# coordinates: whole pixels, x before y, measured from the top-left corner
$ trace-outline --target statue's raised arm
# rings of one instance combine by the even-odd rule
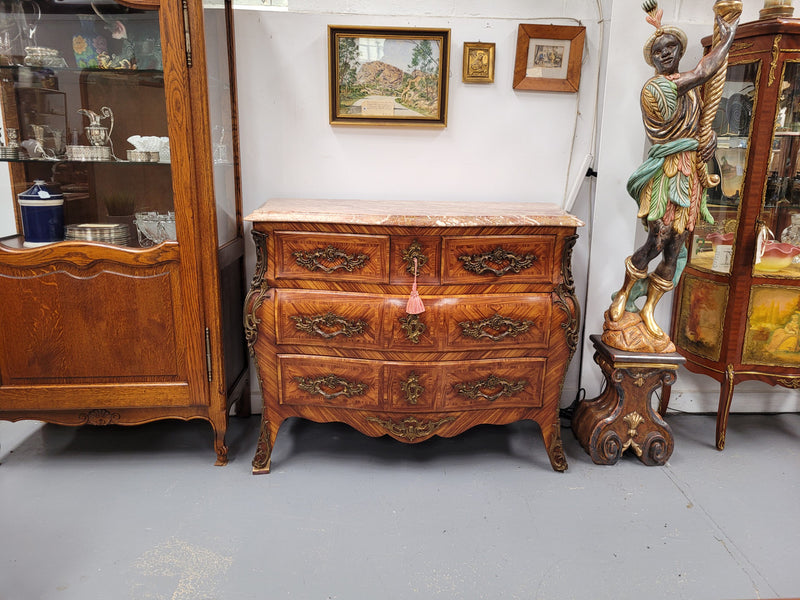
[[[673,352],[675,347],[655,321],[653,314],[656,305],[664,293],[672,289],[680,274],[677,269],[678,257],[699,218],[714,223],[706,204],[706,188],[713,183],[705,163],[714,152],[716,141],[710,126],[708,111],[716,112],[727,66],[727,58],[741,14],[741,0],[718,0],[714,6],[715,18],[714,46],[693,69],[681,73],[679,64],[687,45],[687,36],[680,28],[661,24],[663,13],[655,0],[648,0],[641,6],[647,14],[647,21],[657,29],[644,44],[644,59],[656,72],[642,87],[640,101],[645,132],[652,145],[645,161],[629,178],[627,189],[639,206],[638,215],[648,229],[647,241],[625,260],[625,279],[622,287],[614,296],[605,318],[603,341],[610,346],[631,351]],[[646,289],[647,299],[638,314],[628,301],[636,297],[635,286]],[[661,262],[648,274],[648,264],[661,254]],[[703,97],[703,90],[712,86],[716,98]]]

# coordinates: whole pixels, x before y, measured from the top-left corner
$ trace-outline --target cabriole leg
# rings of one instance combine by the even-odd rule
[[[261,426],[258,439],[255,456],[252,462],[252,471],[254,475],[259,474],[269,474],[271,466],[271,455],[280,425],[280,421],[274,424],[267,419],[266,413],[263,413]]]

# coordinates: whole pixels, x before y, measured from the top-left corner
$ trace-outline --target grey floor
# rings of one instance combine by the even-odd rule
[[[258,418],[233,419],[229,436],[231,463],[214,468],[210,426],[202,422],[161,422],[138,427],[76,428],[0,422],[0,600],[140,599],[211,600],[299,598],[304,600],[467,599],[755,599],[800,596],[800,415],[731,415],[726,451],[713,449],[714,417],[705,415],[670,415],[676,449],[665,467],[647,467],[631,456],[610,467],[594,466],[567,428],[563,430],[569,471],[551,472],[536,424],[526,422],[504,427],[481,426],[458,437],[405,446],[386,438],[369,439],[346,427],[290,420],[280,429],[271,475],[251,476],[250,465],[258,431]]]

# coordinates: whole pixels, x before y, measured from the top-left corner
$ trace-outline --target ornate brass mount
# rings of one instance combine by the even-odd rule
[[[480,274],[491,273],[499,277],[511,272],[518,274],[523,270],[532,266],[535,261],[539,259],[533,254],[528,254],[523,256],[519,256],[500,247],[491,252],[480,254],[459,256],[459,260],[463,261],[465,270]]]
[[[492,402],[503,396],[512,396],[523,390],[529,383],[525,380],[520,380],[516,382],[512,382],[501,378],[495,375],[491,375],[485,379],[466,383],[459,384],[455,387],[459,393],[472,400],[482,398]]]
[[[367,417],[367,421],[376,423],[388,431],[391,435],[411,441],[430,436],[438,429],[445,424],[454,421],[456,417],[446,417],[436,421],[423,422],[414,417],[408,417],[399,423],[394,422],[391,420],[384,420],[377,417]]]
[[[399,321],[403,330],[407,337],[412,343],[417,344],[420,342],[420,336],[427,330],[427,326],[422,321],[419,315],[415,314],[399,318]]]
[[[319,248],[312,252],[304,252],[300,251],[292,252],[297,264],[311,271],[321,270],[326,273],[332,273],[341,269],[352,272],[362,268],[370,258],[368,255],[364,254],[349,255],[342,250],[329,244],[326,248]]]
[[[471,321],[459,322],[464,336],[477,339],[484,337],[488,338],[493,341],[500,341],[507,337],[515,337],[527,331],[534,323],[534,321],[519,321],[504,317],[497,313],[492,317],[479,321]]]
[[[350,321],[345,318],[330,312],[323,315],[311,316],[291,316],[290,318],[295,321],[297,329],[312,335],[316,335],[324,339],[330,339],[339,335],[343,335],[349,338],[354,335],[364,333],[368,324],[362,320],[354,321]]]
[[[415,372],[411,371],[407,380],[400,383],[401,388],[406,397],[407,404],[416,405],[420,397],[426,388],[419,383],[419,375]]]
[[[306,378],[298,376],[294,378],[300,389],[309,393],[319,395],[327,400],[331,400],[339,396],[343,395],[349,398],[356,396],[362,395],[370,388],[367,384],[360,382],[351,382],[334,374],[330,374],[326,376],[315,378]]]
[[[784,387],[795,389],[800,389],[800,377],[796,376],[789,376],[787,377],[780,377],[776,379],[776,383]]]
[[[644,418],[639,413],[634,411],[624,416],[623,421],[629,426],[628,435],[629,439],[624,443],[621,449],[620,454],[624,453],[628,448],[632,448],[638,457],[642,457],[643,451],[640,444],[635,441],[636,436],[638,435],[637,428],[644,422]]]
[[[406,270],[409,274],[414,274],[414,259],[417,258],[417,271],[421,270],[427,263],[429,259],[427,255],[423,253],[421,244],[415,239],[409,247],[402,252],[402,260],[407,263]]]

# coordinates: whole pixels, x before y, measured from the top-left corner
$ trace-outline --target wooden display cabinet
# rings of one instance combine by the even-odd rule
[[[67,425],[139,424],[165,418],[206,420],[213,426],[217,465],[227,462],[225,436],[231,404],[248,400],[248,359],[241,314],[244,297],[244,254],[239,183],[231,3],[227,0],[126,0],[110,2],[26,0],[23,14],[8,13],[0,23],[4,45],[0,51],[0,86],[5,143],[16,130],[21,147],[17,156],[4,153],[11,177],[11,194],[0,200],[14,219],[0,237],[0,420],[32,419]],[[67,240],[36,247],[26,247],[18,195],[38,179],[63,196]],[[92,156],[84,109],[99,113],[110,108],[108,156]],[[158,146],[145,163],[131,160],[132,136],[149,136]],[[88,241],[71,226],[89,224],[99,229],[113,225],[128,233]],[[156,235],[143,235],[145,212],[157,213],[163,221]],[[21,9],[18,3],[3,5],[3,10]]]
[[[714,162],[722,184],[710,191],[709,208],[716,221],[713,225],[699,224],[690,243],[688,263],[674,299],[672,337],[689,370],[716,378],[721,384],[717,422],[716,448],[724,449],[727,420],[736,383],[749,379],[792,388],[800,386],[800,228],[800,20],[780,17],[740,25],[731,49],[723,98],[714,126],[719,140]],[[669,405],[669,390],[665,390],[661,411]]]

